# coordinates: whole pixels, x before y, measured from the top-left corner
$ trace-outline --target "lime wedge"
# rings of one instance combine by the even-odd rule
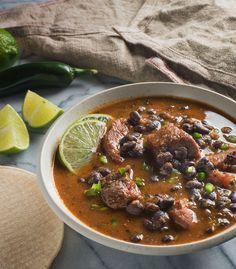
[[[9,105],[6,105],[5,107],[0,110],[0,152],[3,153],[15,153],[19,152],[28,148],[29,144],[29,135],[26,127],[23,121],[16,111]]]
[[[24,100],[22,112],[23,114],[23,119],[27,122],[30,127],[35,128],[42,128],[47,127],[58,117],[64,112],[63,110],[39,95],[34,92],[30,91],[28,91],[26,95]]]
[[[82,121],[78,121],[74,123],[67,129],[62,138],[61,142],[59,146],[59,157],[62,162],[67,168],[70,171],[74,173],[81,167],[91,160],[92,156],[96,151],[101,139],[106,131],[106,123],[98,120],[86,120]]]
[[[107,114],[100,114],[96,113],[98,114],[89,114],[84,116],[77,121],[93,120],[98,120],[106,123],[110,121],[112,118],[113,117]]]

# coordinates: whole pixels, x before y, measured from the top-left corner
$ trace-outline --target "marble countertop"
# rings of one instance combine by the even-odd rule
[[[128,269],[132,268],[141,269],[149,269],[153,268],[166,269],[186,269],[191,267],[191,269],[229,269],[236,268],[236,257],[235,253],[236,247],[236,238],[219,246],[199,252],[185,255],[168,257],[164,256],[159,257],[130,254],[119,251],[103,246],[88,239],[80,235],[65,225],[65,235],[62,247],[58,255],[52,264],[51,269],[62,269],[66,268],[71,269]],[[84,98],[93,94],[114,86],[123,84],[126,82],[103,76],[92,77],[86,76],[75,80],[69,88],[60,91],[48,90],[39,91],[41,95],[53,102],[65,110]],[[0,156],[0,165],[5,165],[16,166],[34,172],[36,171],[36,166],[40,145],[45,135],[31,132],[30,134],[31,142],[29,150],[16,155],[8,156]],[[20,113],[24,94],[17,95],[0,99],[0,108],[6,104],[11,104]],[[14,6],[15,4],[32,2],[34,1],[18,1],[0,0],[0,8],[5,8]]]

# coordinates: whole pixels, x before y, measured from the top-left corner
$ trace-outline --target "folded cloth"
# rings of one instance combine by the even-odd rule
[[[97,68],[102,73],[130,81],[173,81],[181,83],[203,83],[217,89],[224,89],[236,98],[236,0],[137,0],[133,1],[119,0],[60,0],[41,4],[32,4],[6,11],[0,12],[0,26],[8,29],[17,37],[22,49],[22,56],[36,55],[40,57],[63,61],[76,66]]]

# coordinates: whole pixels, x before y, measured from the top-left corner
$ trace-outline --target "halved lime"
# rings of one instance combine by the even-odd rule
[[[74,173],[81,167],[90,161],[93,155],[96,151],[101,139],[106,131],[106,123],[98,120],[86,120],[82,121],[78,121],[73,124],[67,129],[62,138],[61,142],[59,146],[59,157],[62,162],[67,168],[70,171]]]
[[[16,153],[23,150],[27,149],[29,145],[29,135],[26,127],[23,121],[16,111],[10,105],[6,105],[5,107],[0,110],[0,152],[3,153]]]
[[[27,122],[30,127],[35,128],[43,128],[48,126],[58,117],[64,112],[63,110],[46,99],[33,92],[29,90],[26,95],[24,101],[22,111],[23,115],[23,119]]]
[[[98,120],[106,123],[112,119],[112,116],[111,116],[107,114],[102,114],[96,113],[98,114],[88,114],[79,119],[78,121],[93,120]]]

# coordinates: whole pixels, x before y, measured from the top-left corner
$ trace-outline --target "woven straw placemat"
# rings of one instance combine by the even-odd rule
[[[60,249],[62,243],[64,227],[63,223],[58,219],[45,202],[41,194],[37,184],[35,175],[27,171],[12,167],[0,166],[0,269],[37,269],[48,268]]]

